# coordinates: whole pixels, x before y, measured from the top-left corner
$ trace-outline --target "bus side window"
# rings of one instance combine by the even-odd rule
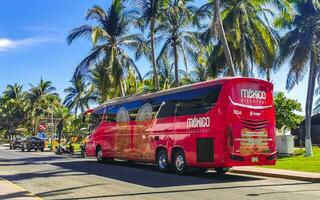
[[[176,103],[172,101],[170,101],[166,102],[163,106],[162,104],[161,108],[158,113],[157,118],[172,117],[174,116],[175,109],[175,105]]]
[[[105,114],[105,119],[103,119],[107,122],[116,122],[116,118],[117,108],[113,106],[108,108],[107,107]]]

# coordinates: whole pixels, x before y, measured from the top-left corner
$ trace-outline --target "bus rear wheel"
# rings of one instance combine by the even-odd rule
[[[159,171],[164,172],[168,172],[169,170],[169,165],[168,156],[166,150],[163,149],[161,150],[157,153],[157,166],[159,170]]]
[[[174,156],[173,163],[173,167],[175,172],[179,175],[185,175],[188,171],[188,169],[186,161],[184,152],[182,150],[178,150],[175,154]]]

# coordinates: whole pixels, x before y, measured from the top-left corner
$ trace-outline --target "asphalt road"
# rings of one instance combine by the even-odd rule
[[[291,180],[244,175],[230,174],[219,176],[210,171],[204,174],[200,174],[194,173],[188,176],[180,176],[173,174],[166,174],[158,172],[153,165],[131,164],[126,162],[120,161],[109,164],[101,164],[92,159],[73,158],[57,156],[50,152],[22,152],[18,150],[10,150],[6,147],[0,146],[0,177],[4,178],[45,199],[146,199],[163,199],[167,200],[172,199],[183,200],[194,199],[198,200],[207,199],[239,200],[246,199],[272,199],[276,200],[280,199],[301,200],[320,200],[320,184]],[[0,199],[14,198],[23,194],[19,193],[8,196],[0,196]]]

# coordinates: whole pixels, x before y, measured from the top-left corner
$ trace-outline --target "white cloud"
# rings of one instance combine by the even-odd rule
[[[52,42],[56,41],[56,39],[50,38],[27,38],[18,40],[14,40],[7,38],[0,38],[0,52],[7,52],[12,51],[17,49],[21,49],[26,47],[30,47],[44,43]]]

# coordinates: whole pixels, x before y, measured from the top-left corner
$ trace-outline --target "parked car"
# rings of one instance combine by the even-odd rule
[[[45,141],[42,139],[38,137],[32,136],[30,137],[29,137],[23,142],[22,147],[22,151],[27,150],[27,151],[36,150],[34,151],[40,150],[42,152],[44,151],[45,145]]]
[[[18,149],[16,148],[22,149],[23,147],[23,143],[25,142],[25,138],[22,138],[18,137],[13,139],[10,141],[10,149]]]

